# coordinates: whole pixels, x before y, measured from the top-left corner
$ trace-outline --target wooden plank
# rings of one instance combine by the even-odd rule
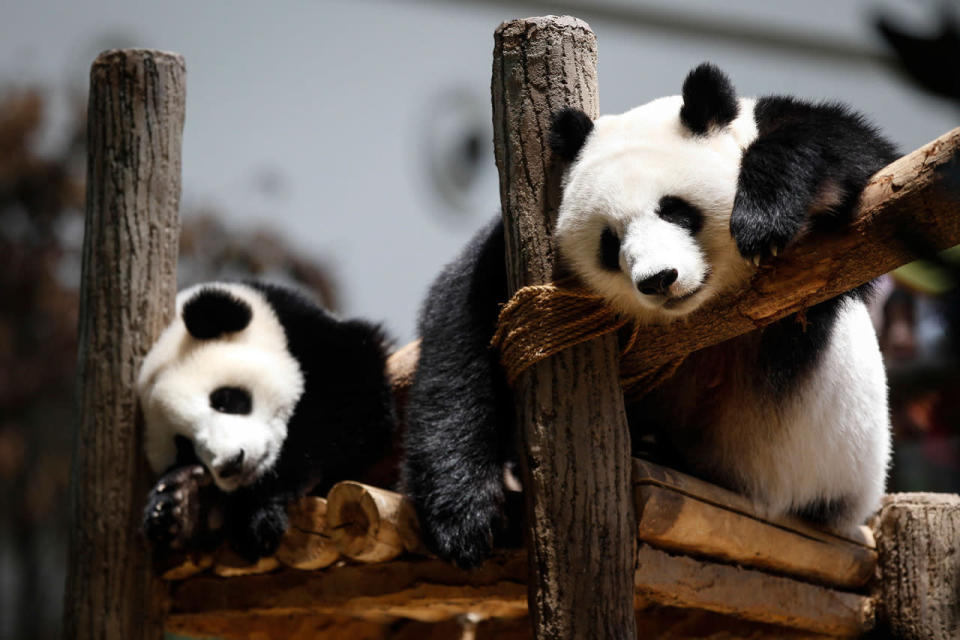
[[[850,543],[829,543],[708,503],[663,487],[638,484],[636,491],[639,539],[660,548],[742,564],[850,590],[861,588],[872,578],[876,563],[876,552]]]
[[[318,572],[283,570],[269,574],[222,579],[211,576],[197,576],[174,586],[167,629],[190,635],[203,635],[203,629],[242,629],[251,616],[299,619],[304,616],[347,615],[372,620],[400,617],[424,621],[438,621],[469,613],[478,619],[526,616],[526,560],[524,552],[500,553],[475,571],[464,571],[438,560],[398,560],[383,564],[336,565]],[[641,545],[637,570],[634,577],[636,602],[652,629],[656,615],[651,605],[708,611],[730,617],[810,633],[846,637],[867,631],[872,623],[872,601],[866,597],[733,566],[700,561]]]
[[[285,616],[256,613],[217,618],[190,617],[189,626],[168,622],[166,630],[171,633],[230,640],[529,640],[533,637],[529,618],[491,619],[476,620],[476,616],[464,616],[435,623],[393,619],[379,620],[320,614]],[[639,637],[650,640],[827,640],[830,636],[737,619],[710,612],[666,607],[655,607],[637,612],[636,622]]]
[[[283,570],[269,574],[222,579],[205,574],[174,585],[169,625],[185,630],[220,618],[258,613],[277,615],[335,614],[368,617],[398,616],[425,621],[436,621],[471,612],[481,617],[518,617],[526,614],[526,554],[513,552],[497,555],[482,566],[467,572],[439,560],[399,560],[382,564],[336,565],[321,571],[310,572]]]
[[[817,528],[796,517],[784,516],[771,519],[758,515],[752,501],[747,497],[672,469],[645,460],[634,458],[633,463],[633,481],[636,486],[646,485],[667,487],[679,493],[693,497],[703,502],[715,505],[751,518],[762,520],[776,526],[795,532],[809,538],[829,543],[851,544],[870,549],[875,549],[875,542],[871,530],[865,526],[859,528],[854,532],[843,533]]]
[[[682,556],[675,556],[642,544],[638,550],[635,582],[637,595],[663,605],[707,610],[740,618],[840,637],[856,637],[870,630],[874,621],[873,602],[869,597],[843,592],[739,567],[705,562]]]
[[[575,346],[524,371],[513,386],[518,428],[522,444],[521,465],[526,506],[531,583],[528,591],[536,638],[635,638],[631,583],[635,528],[631,498],[628,432],[619,382],[618,349],[615,336],[609,335]],[[569,105],[595,117],[598,113],[596,38],[586,23],[568,16],[547,16],[504,22],[495,32],[492,82],[494,149],[499,174],[509,290],[552,281],[559,266],[552,237],[560,195],[561,163],[549,152],[548,135],[553,111]]]

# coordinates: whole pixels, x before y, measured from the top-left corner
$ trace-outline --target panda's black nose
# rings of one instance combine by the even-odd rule
[[[642,294],[649,295],[661,295],[666,294],[668,289],[678,278],[678,273],[677,269],[665,269],[655,274],[636,283],[637,288]]]
[[[244,452],[241,448],[240,452],[217,467],[217,474],[222,478],[229,478],[238,474],[242,471],[244,458]]]

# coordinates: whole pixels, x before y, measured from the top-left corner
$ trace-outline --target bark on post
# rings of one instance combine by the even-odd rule
[[[874,523],[879,560],[879,579],[878,626],[881,632],[902,640],[945,640],[960,637],[960,494],[903,493],[887,495]]]
[[[185,94],[185,66],[180,55],[144,50],[119,50],[102,53],[92,65],[88,118],[88,172],[79,329],[78,383],[79,423],[76,434],[71,481],[72,526],[69,547],[69,564],[65,595],[63,638],[161,638],[166,587],[152,575],[147,546],[139,534],[141,514],[150,478],[144,461],[134,385],[141,359],[172,315],[176,286],[176,266],[179,235],[180,156]]]
[[[537,638],[634,638],[633,587],[635,528],[631,489],[630,445],[618,379],[618,359],[615,337],[610,335],[570,349],[532,367],[519,378],[515,390],[519,426],[523,440],[524,486],[528,513],[529,604]],[[574,18],[549,16],[504,22],[496,31],[492,83],[495,155],[500,175],[501,201],[507,241],[507,266],[511,293],[522,286],[552,281],[556,262],[552,238],[559,196],[560,165],[551,156],[547,143],[551,112],[567,105],[580,108],[592,117],[598,116],[596,38],[586,23]]]

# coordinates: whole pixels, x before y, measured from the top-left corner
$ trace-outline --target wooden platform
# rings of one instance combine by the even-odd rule
[[[527,616],[527,562],[522,550],[503,550],[477,570],[465,572],[432,557],[422,548],[410,505],[402,495],[350,482],[334,486],[327,498],[306,498],[290,509],[291,528],[278,554],[251,566],[227,551],[210,556],[167,558],[163,576],[174,581],[167,624],[169,631],[197,636],[246,637],[248,631],[286,620],[316,631],[332,615],[382,624],[401,619],[434,623],[459,617],[463,620],[514,620]],[[795,519],[767,520],[756,513],[748,499],[691,477],[645,461],[634,460],[634,480],[639,544],[635,576],[635,603],[640,623],[662,617],[665,608],[696,610],[720,615],[723,619],[738,620],[829,637],[852,637],[865,633],[873,624],[873,600],[865,593],[876,567],[876,552],[868,528],[849,536],[817,529]]]

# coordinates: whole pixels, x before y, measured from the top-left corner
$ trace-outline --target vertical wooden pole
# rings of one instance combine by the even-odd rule
[[[874,524],[879,560],[877,623],[880,634],[904,640],[943,640],[960,638],[960,494],[902,493],[887,495]]]
[[[529,602],[536,638],[619,639],[636,637],[633,603],[634,550],[636,533],[630,481],[630,445],[618,375],[618,354],[615,336],[610,335],[564,351],[523,373],[515,389],[519,425],[524,445],[524,482],[529,528]],[[579,107],[592,117],[598,116],[596,38],[587,24],[574,18],[550,16],[517,20],[502,24],[496,31],[492,83],[495,155],[500,175],[501,201],[507,241],[507,265],[511,292],[523,286],[551,281],[558,263],[552,236],[560,194],[559,181],[562,168],[552,157],[547,143],[551,112],[566,106]]]
[[[71,640],[161,638],[165,588],[152,575],[147,548],[139,532],[143,504],[149,485],[149,474],[144,461],[134,385],[142,357],[171,318],[176,290],[176,265],[179,235],[180,155],[185,95],[185,65],[180,55],[146,50],[119,50],[102,53],[92,65],[88,118],[88,170],[79,325],[78,386],[79,417],[71,475],[71,503],[73,522],[69,544],[63,637]]]

